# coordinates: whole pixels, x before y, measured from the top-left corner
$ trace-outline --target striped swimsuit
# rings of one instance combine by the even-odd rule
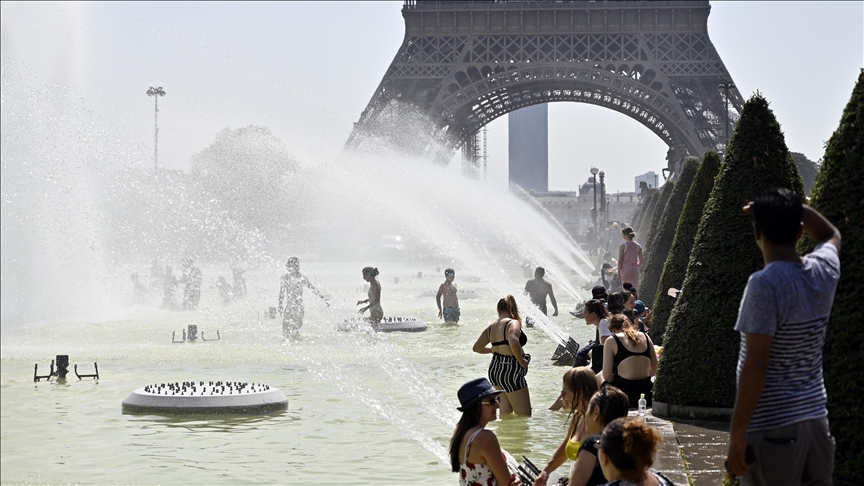
[[[498,354],[493,352],[492,360],[490,364],[488,373],[490,382],[494,385],[503,389],[507,392],[511,393],[527,387],[527,382],[525,378],[528,370],[521,366],[515,356]],[[504,329],[504,333],[505,339],[497,342],[490,342],[492,346],[506,345],[510,346],[506,336],[510,324],[509,320]],[[527,342],[527,337],[523,331],[520,335],[520,345],[524,346]],[[529,355],[525,355],[526,359]]]

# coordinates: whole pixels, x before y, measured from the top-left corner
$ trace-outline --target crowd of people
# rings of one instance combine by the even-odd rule
[[[815,484],[830,484],[833,462],[834,443],[828,428],[825,390],[822,376],[821,353],[839,274],[840,233],[830,222],[788,190],[774,190],[760,196],[743,209],[752,216],[755,241],[764,258],[765,268],[751,275],[741,299],[735,330],[742,334],[737,374],[738,388],[731,425],[727,470],[746,485],[801,484],[804,478]],[[569,486],[612,485],[666,486],[672,483],[663,474],[651,469],[661,436],[640,418],[628,417],[629,409],[653,403],[653,378],[658,364],[658,351],[650,338],[651,311],[637,298],[642,251],[631,228],[624,227],[617,260],[603,262],[600,282],[591,289],[592,298],[580,308],[586,324],[595,327],[595,338],[575,356],[575,366],[564,373],[561,394],[550,409],[568,409],[572,414],[562,441],[539,474],[533,486],[543,486],[552,474],[570,458],[573,462],[566,482]],[[452,470],[459,473],[460,484],[521,484],[511,470],[495,434],[485,428],[501,414],[533,415],[527,376],[532,356],[524,351],[528,342],[518,304],[511,294],[497,301],[497,319],[482,329],[473,346],[473,352],[491,355],[487,378],[478,378],[465,383],[458,391],[460,418],[449,444]],[[160,274],[158,262],[153,262],[149,289],[135,273],[131,277],[136,298],[152,293],[161,284],[164,308],[175,308],[174,293],[184,283],[182,308],[195,309],[199,305],[202,274],[190,258],[184,258],[181,278],[174,277],[170,265]],[[303,287],[330,304],[328,298],[299,272],[299,259],[289,258],[278,296],[285,334],[295,333],[303,325]],[[461,316],[454,270],[448,267],[435,298],[439,317],[449,324],[458,323]],[[361,276],[368,284],[367,299],[358,301],[360,315],[369,312],[369,322],[376,331],[384,316],[378,268],[364,267]],[[558,315],[556,298],[541,266],[523,289],[540,312],[547,313],[547,298]],[[215,285],[224,303],[246,295],[242,269],[235,269],[233,286],[220,276]],[[795,245],[804,232],[817,244],[813,253],[801,258]],[[801,355],[812,355],[808,365],[799,363]]]
[[[620,486],[668,486],[674,484],[666,476],[652,468],[661,439],[660,434],[640,418],[628,417],[630,403],[626,393],[607,383],[598,387],[594,374],[587,367],[569,369],[564,376],[564,397],[573,414],[564,439],[543,469],[536,476],[533,486],[546,486],[552,474],[568,459],[574,461],[569,475],[557,482],[571,486],[611,485]],[[504,406],[507,394],[485,378],[477,378],[466,383],[458,390],[459,410],[462,414],[450,441],[449,453],[452,471],[458,473],[460,485],[523,485],[508,466],[507,453],[501,448],[496,434],[485,427],[498,418],[498,409],[505,413]]]
[[[731,478],[739,477],[742,485],[805,484],[831,484],[834,444],[827,418],[827,400],[822,374],[821,353],[840,270],[839,256],[841,233],[822,215],[804,204],[793,191],[773,188],[743,208],[752,218],[755,241],[764,258],[765,268],[752,274],[741,299],[735,330],[741,334],[735,405],[733,411],[726,468]],[[573,461],[568,478],[558,481],[566,485],[665,486],[673,482],[652,467],[662,436],[641,418],[627,416],[637,401],[651,403],[654,373],[659,359],[646,328],[652,316],[638,298],[638,267],[641,262],[641,248],[634,242],[632,230],[625,228],[617,268],[622,290],[609,295],[601,284],[592,289],[593,298],[582,309],[586,324],[597,327],[592,352],[602,349],[600,370],[578,365],[564,373],[561,395],[552,408],[568,408],[572,413],[563,440],[536,478],[533,486],[547,486],[550,476],[569,459]],[[459,474],[460,485],[518,485],[522,482],[507,465],[507,453],[501,449],[495,433],[484,428],[501,414],[531,415],[526,375],[531,357],[523,352],[527,339],[522,331],[519,311],[511,295],[498,302],[498,319],[482,331],[473,348],[476,353],[493,354],[487,377],[469,381],[457,391],[462,415],[450,442],[451,469]],[[817,245],[811,254],[801,257],[795,244],[805,232]],[[807,365],[800,362],[800,356],[811,354],[816,353]]]
[[[130,277],[133,285],[133,303],[138,304],[144,304],[149,302],[154,296],[161,295],[161,308],[171,310],[194,310],[199,308],[203,278],[200,268],[196,266],[191,258],[185,256],[181,261],[183,270],[179,277],[175,275],[172,266],[161,267],[158,259],[152,259],[148,286],[143,283],[138,273],[132,273]],[[243,275],[245,271],[241,268],[235,266],[232,270],[233,278],[230,284],[221,274],[209,288],[217,290],[220,302],[224,305],[246,298],[246,281]],[[176,297],[176,293],[182,283],[183,287],[182,300],[178,305]]]

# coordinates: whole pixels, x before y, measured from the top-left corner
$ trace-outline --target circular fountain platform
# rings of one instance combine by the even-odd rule
[[[407,317],[385,317],[378,326],[378,331],[383,332],[419,332],[426,331],[427,327],[425,323],[419,319]],[[352,331],[372,328],[368,318],[351,318],[340,323],[335,327],[340,331]]]
[[[122,401],[123,412],[130,413],[198,414],[203,413],[243,413],[254,414],[285,410],[288,406],[288,398],[277,388],[258,383],[212,381],[195,381],[155,384],[134,390]]]

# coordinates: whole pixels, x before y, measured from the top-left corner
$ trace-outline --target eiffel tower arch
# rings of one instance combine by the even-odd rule
[[[501,1],[463,1],[405,0],[402,11],[405,22],[404,41],[345,146],[356,149],[372,138],[446,162],[458,148],[470,143],[479,129],[495,119],[517,109],[536,104],[563,101],[595,104],[622,113],[644,125],[668,145],[668,169],[674,173],[686,156],[700,156],[707,150],[725,151],[727,128],[732,131],[742,108],[742,97],[735,87],[728,91],[728,128],[725,93],[717,85],[733,81],[708,36],[707,23],[710,10],[709,1]],[[414,122],[405,123],[406,114],[412,114]]]

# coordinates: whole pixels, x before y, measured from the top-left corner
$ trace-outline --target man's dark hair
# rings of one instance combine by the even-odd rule
[[[454,275],[455,277],[455,273],[454,269],[450,268],[446,268],[448,269],[445,269],[444,274],[445,276],[450,275]]]
[[[535,275],[540,275],[538,276],[542,278],[545,274],[545,269],[542,267],[537,267],[535,270]]]
[[[624,305],[629,298],[631,294],[629,291],[621,291],[609,295],[608,304],[608,309],[611,314],[617,314],[622,313],[626,306]]]
[[[777,244],[794,244],[801,226],[803,213],[802,200],[797,194],[787,188],[774,188],[761,193],[754,198],[750,210],[750,214],[754,224],[766,239]]]

